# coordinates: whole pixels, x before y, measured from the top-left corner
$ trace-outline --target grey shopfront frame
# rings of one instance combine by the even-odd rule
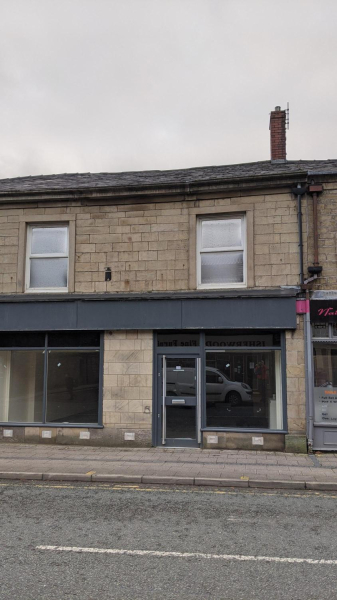
[[[43,417],[41,421],[0,421],[0,427],[38,427],[42,426],[46,427],[79,428],[103,428],[102,420],[103,416],[103,372],[104,364],[103,360],[104,354],[104,336],[101,332],[99,335],[99,345],[92,346],[90,345],[58,345],[48,346],[48,332],[44,332],[44,345],[25,345],[16,346],[14,345],[2,345],[0,340],[0,351],[12,351],[17,352],[42,351],[44,355],[43,362],[43,388],[42,411]],[[58,352],[59,351],[93,351],[99,353],[98,393],[98,401],[97,422],[92,423],[88,422],[80,423],[49,422],[46,418],[47,410],[47,386],[48,364],[48,351]]]
[[[263,346],[263,350],[281,350],[282,409],[283,429],[255,428],[219,427],[207,427],[206,422],[206,348],[205,341],[206,333],[202,330],[198,332],[200,342],[198,346],[182,347],[158,346],[158,334],[154,333],[154,361],[153,384],[153,436],[152,440],[154,446],[162,446],[162,420],[161,403],[162,401],[161,390],[162,381],[159,375],[160,371],[160,357],[165,356],[173,357],[176,356],[192,356],[200,359],[200,404],[201,408],[200,417],[200,432],[214,431],[221,432],[258,433],[264,434],[268,433],[287,434],[287,401],[286,368],[286,350],[285,331],[280,331],[280,346]],[[241,346],[237,351],[251,351],[255,348],[251,346]],[[181,333],[196,333],[196,330],[185,330]],[[238,328],[234,333],[241,334]],[[202,446],[202,436],[201,442],[197,445]],[[235,348],[231,348],[231,351],[235,352]],[[216,330],[220,333],[221,330]]]
[[[337,294],[336,290],[320,290],[314,292],[310,301],[310,321],[311,327],[309,327],[307,343],[309,348],[308,357],[308,386],[310,386],[308,413],[308,435],[309,445],[316,451],[337,451],[337,422],[329,421],[328,414],[325,421],[317,419],[316,404],[316,400],[315,396],[320,387],[329,391],[332,385],[315,386],[315,382],[317,375],[315,370],[314,347],[321,350],[328,349],[337,348],[337,338],[336,334],[337,322]]]
[[[274,433],[286,433],[285,341],[283,331],[296,328],[296,290],[283,289],[265,290],[246,290],[239,291],[154,293],[142,294],[71,294],[55,296],[45,295],[19,295],[8,297],[4,296],[0,297],[0,332],[65,331],[87,331],[150,330],[154,332],[154,364],[157,365],[156,330],[201,332],[199,348],[183,348],[184,354],[197,353],[201,360],[201,389],[205,388],[205,352],[203,332],[207,330],[249,330],[253,332],[259,330],[280,331],[282,340],[282,358],[283,430]],[[99,423],[91,426],[102,427],[103,345],[101,341]],[[158,435],[158,418],[153,410],[153,441],[157,445]],[[203,400],[201,414],[201,431],[206,431],[206,408]],[[153,407],[156,407],[157,389],[157,377],[153,377]],[[228,430],[253,433],[252,431],[273,433],[273,430],[234,429]],[[165,349],[166,354],[172,354],[177,351]],[[6,423],[6,425],[18,425],[18,423]],[[26,426],[30,423],[21,423]]]

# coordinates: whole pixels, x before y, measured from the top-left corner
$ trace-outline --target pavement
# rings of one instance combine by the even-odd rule
[[[324,490],[337,490],[337,453],[318,453],[309,455],[259,451],[146,448],[115,448],[80,446],[33,445],[10,443],[1,443],[0,448],[0,479],[87,481],[99,481],[154,484],[208,485],[228,487],[255,487]]]

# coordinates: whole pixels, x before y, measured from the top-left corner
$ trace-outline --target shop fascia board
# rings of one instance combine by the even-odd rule
[[[44,298],[44,301],[33,299],[18,301],[17,298],[5,301],[1,298],[0,323],[0,331],[89,330],[108,330],[209,329],[296,329],[296,300],[294,295],[248,296],[221,297],[217,296],[205,297],[196,296],[144,297],[111,297],[107,294],[103,297],[82,297]]]

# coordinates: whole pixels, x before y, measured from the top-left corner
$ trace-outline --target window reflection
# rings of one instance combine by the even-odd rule
[[[326,423],[337,423],[337,350],[336,346],[320,345],[316,343],[314,346],[313,357],[314,355],[314,390],[315,412],[315,421]]]
[[[280,351],[228,351],[218,352],[206,351],[206,405],[207,427],[217,427],[282,429],[281,366],[281,358]]]

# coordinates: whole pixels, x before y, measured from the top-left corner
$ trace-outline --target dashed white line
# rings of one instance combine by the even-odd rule
[[[330,565],[337,566],[337,560],[331,559],[294,558],[282,557],[271,557],[265,556],[221,554],[194,552],[179,552],[161,551],[139,550],[116,549],[102,548],[78,547],[41,545],[36,547],[37,550],[64,552],[103,554],[118,555],[123,555],[140,557],[147,556],[163,558],[186,558],[209,559],[217,559],[231,561],[244,561],[269,562],[295,564],[301,563],[315,565]]]

